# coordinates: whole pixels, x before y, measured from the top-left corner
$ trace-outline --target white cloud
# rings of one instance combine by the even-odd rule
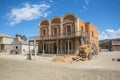
[[[99,40],[108,39],[120,38],[120,27],[118,30],[108,29],[102,32],[99,32]]]
[[[113,33],[115,31],[112,29],[107,29],[106,32],[109,32]]]
[[[87,10],[87,8],[90,2],[90,0],[84,0],[84,4],[85,3],[83,6],[84,10]]]
[[[54,0],[50,0],[48,1],[52,3],[53,1]]]
[[[89,0],[85,0],[85,4],[88,5],[89,5]]]
[[[37,4],[30,4],[26,3],[22,6],[24,7],[18,8],[12,8],[9,14],[6,15],[8,16],[10,25],[13,26],[23,21],[27,21],[35,19],[42,17],[44,17],[49,16],[47,15],[51,12],[46,10],[48,10],[49,7],[50,9],[50,5],[46,4],[47,3]]]
[[[84,4],[83,7],[86,11],[87,9],[87,8]]]

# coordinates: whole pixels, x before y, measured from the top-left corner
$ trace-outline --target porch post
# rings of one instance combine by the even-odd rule
[[[62,50],[62,39],[61,42],[61,55],[63,51]]]
[[[42,44],[43,48],[43,53],[41,54],[44,54],[44,39],[43,41],[43,46]]]
[[[53,53],[53,44],[51,44],[52,48],[52,55]]]
[[[29,43],[28,47],[29,51],[27,51],[30,53],[28,53],[30,56],[29,60],[33,59],[32,58],[32,53],[30,51],[31,50],[30,47],[30,40]]]
[[[69,49],[70,51],[69,46],[69,38],[68,41],[68,55],[69,53]]]
[[[29,40],[28,49],[29,55],[30,53],[30,42]]]
[[[57,56],[58,54],[58,39],[57,41]]]
[[[36,60],[36,40],[34,40],[34,60]]]
[[[48,54],[50,54],[50,44],[48,42]]]

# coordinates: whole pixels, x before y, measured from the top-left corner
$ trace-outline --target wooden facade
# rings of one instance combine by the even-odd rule
[[[45,19],[40,22],[38,26],[38,29],[39,33],[38,31],[39,36],[34,37],[30,37],[30,41],[34,41],[36,40],[38,44],[38,53],[47,54],[77,54],[79,52],[78,47],[82,45],[91,43],[95,43],[98,49],[98,31],[96,27],[92,24],[89,22],[84,22],[74,15],[74,14],[69,13],[65,15],[62,18],[58,17],[53,17],[51,20]]]

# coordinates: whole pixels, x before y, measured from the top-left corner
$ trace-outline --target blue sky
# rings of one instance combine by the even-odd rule
[[[93,23],[99,30],[99,39],[116,38],[120,38],[120,0],[0,0],[0,33],[6,34],[11,36],[14,37],[16,33],[17,34],[26,35],[27,37],[32,36],[37,36],[38,34],[38,24],[42,19],[46,18],[50,19],[54,16],[58,16],[62,17],[65,14],[69,12],[71,12],[73,13],[82,20],[86,22],[88,21]]]

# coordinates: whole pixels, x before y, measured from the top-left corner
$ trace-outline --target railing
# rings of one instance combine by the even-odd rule
[[[29,38],[29,40],[45,40],[54,39],[67,38],[74,37],[78,37],[82,36],[83,37],[87,37],[87,33],[85,32],[80,31],[76,32],[70,32],[59,34],[61,33],[56,34],[52,35],[54,34],[50,35],[44,36],[34,36]]]
[[[62,36],[63,38],[68,37],[76,36],[75,35],[75,33],[73,32],[66,32],[68,33],[63,33]]]
[[[61,37],[60,34],[52,34],[54,35],[50,35],[51,40],[52,39],[59,38]]]
[[[67,49],[59,49],[58,52],[58,54],[74,54],[75,50],[76,49],[71,49],[70,48],[69,53]],[[57,54],[57,50],[52,50],[54,51],[50,50],[44,50],[44,54]],[[42,54],[43,52],[43,50],[39,50],[38,53]]]

